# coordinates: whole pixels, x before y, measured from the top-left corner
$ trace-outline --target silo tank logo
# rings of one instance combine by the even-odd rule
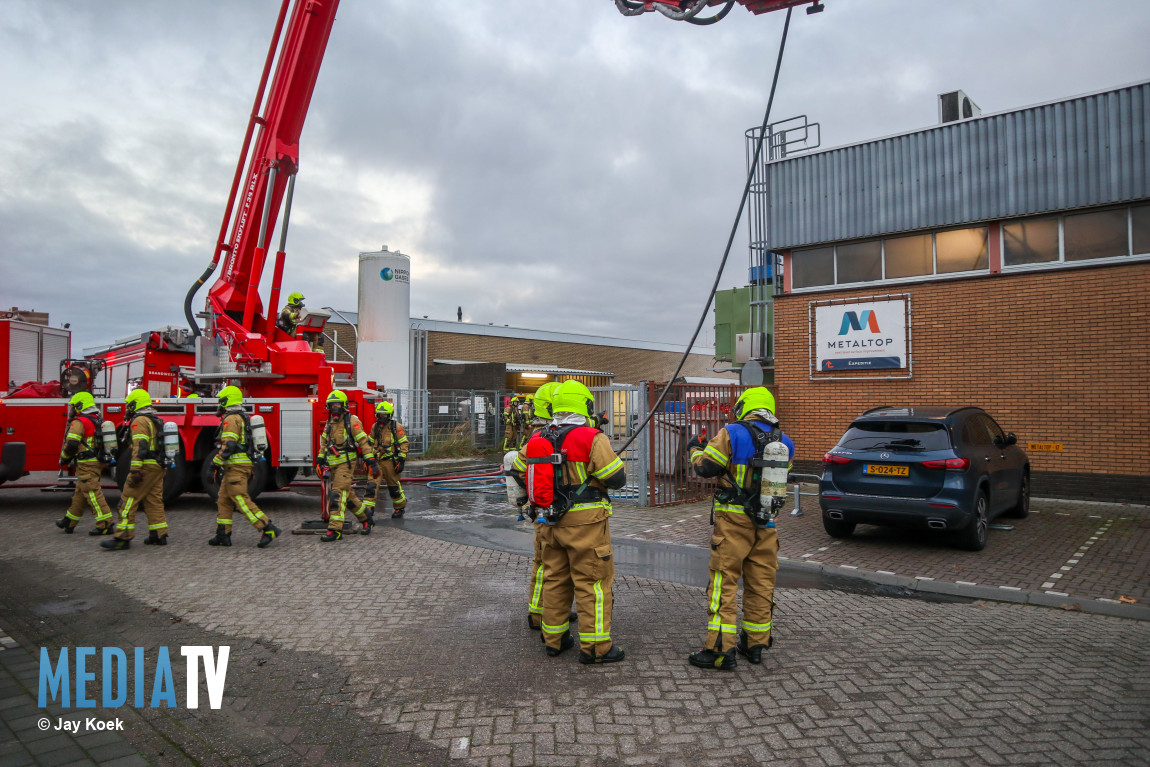
[[[380,272],[381,279],[386,282],[396,281],[397,282],[406,283],[410,281],[409,269],[403,268],[383,267]]]
[[[393,274],[391,268],[383,268],[380,273],[381,278],[385,281],[389,281],[393,279]]]

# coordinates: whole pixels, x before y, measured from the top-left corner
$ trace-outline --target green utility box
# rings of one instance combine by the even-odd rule
[[[715,318],[715,355],[717,360],[731,362],[735,360],[735,335],[750,332],[750,316],[751,286],[716,291],[714,312]]]

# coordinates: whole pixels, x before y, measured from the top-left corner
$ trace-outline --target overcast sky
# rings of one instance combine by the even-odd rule
[[[451,320],[461,304],[467,321],[685,343],[698,319],[736,211],[746,172],[744,130],[761,122],[785,12],[754,16],[738,7],[722,23],[702,28],[651,14],[625,19],[610,0],[344,0],[333,30],[301,143],[284,289],[305,292],[309,305],[355,309],[357,254],[386,244],[412,256],[411,314]],[[279,0],[107,0],[99,2],[24,0],[4,3],[0,31],[0,304],[51,312],[53,324],[72,323],[75,350],[162,325],[183,325],[182,298],[211,255]],[[936,124],[938,93],[963,88],[986,114],[1150,79],[1150,2],[1137,0],[826,0],[824,14],[794,14],[772,119],[804,114],[820,123],[824,148]],[[737,236],[723,287],[746,283],[746,228]],[[700,342],[713,343],[710,317]]]

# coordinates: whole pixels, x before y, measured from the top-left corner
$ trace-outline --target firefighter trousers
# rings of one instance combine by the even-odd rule
[[[531,574],[529,582],[528,599],[528,607],[529,619],[532,626],[538,628],[542,619],[543,607],[544,572],[543,553],[543,542],[541,531],[546,525],[534,524],[534,540],[533,544],[534,554],[531,567]]]
[[[349,461],[330,468],[330,488],[328,496],[329,508],[328,530],[342,531],[345,521],[346,511],[350,508],[358,521],[362,522],[367,519],[364,507],[364,503],[355,493],[352,482],[353,476],[353,462]]]
[[[716,510],[710,557],[710,580],[707,594],[710,617],[705,648],[724,652],[732,649],[737,641],[737,595],[740,576],[744,584],[743,607],[743,629],[747,632],[749,646],[768,645],[772,625],[773,597],[778,561],[778,541],[776,528],[759,529],[746,515]]]
[[[579,622],[580,650],[594,656],[602,656],[612,648],[610,631],[613,602],[612,587],[614,566],[608,520],[603,520],[583,525],[555,525],[537,524],[544,572],[542,590],[542,629],[545,642],[550,647],[560,649],[562,635],[569,630],[569,609],[574,595]]]
[[[217,524],[225,526],[230,533],[234,513],[237,508],[257,530],[264,530],[269,519],[255,503],[249,494],[248,487],[253,471],[252,464],[230,464],[225,466],[217,500]]]
[[[168,529],[163,500],[163,488],[165,469],[159,465],[147,464],[141,468],[142,480],[134,486],[128,481],[122,490],[117,522],[115,526],[115,538],[122,540],[131,540],[134,536],[136,512],[142,507],[147,519],[149,532],[155,531],[158,536],[167,535]]]
[[[70,528],[76,527],[87,508],[94,513],[97,529],[104,529],[112,524],[112,512],[102,491],[101,482],[102,464],[97,461],[90,462],[78,462],[76,466],[76,484],[70,507],[66,513]]]
[[[390,498],[395,512],[403,511],[407,504],[407,499],[402,487],[399,476],[395,469],[395,462],[391,459],[381,459],[379,463],[379,475],[369,488],[363,500],[365,510],[370,509],[374,510],[377,504],[381,502],[380,491],[385,487]]]

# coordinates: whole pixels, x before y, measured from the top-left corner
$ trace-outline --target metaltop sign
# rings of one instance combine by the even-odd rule
[[[837,371],[867,369],[905,369],[907,362],[906,303],[904,299],[817,306],[815,312],[817,363],[819,371]]]

